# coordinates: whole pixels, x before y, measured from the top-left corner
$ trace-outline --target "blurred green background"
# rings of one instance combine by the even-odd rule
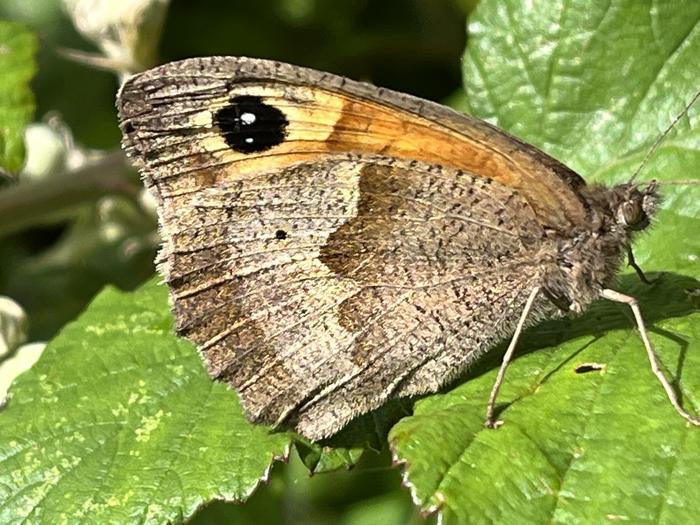
[[[269,0],[261,2],[215,0],[200,2],[172,1],[164,25],[156,62],[162,62],[200,55],[225,54],[271,58],[329,71],[442,102],[460,91],[461,80],[460,61],[466,42],[466,17],[475,0]],[[65,176],[72,176],[65,163],[36,177],[46,190],[41,200],[31,197],[23,204],[35,217],[29,226],[18,225],[0,239],[0,295],[10,296],[26,310],[29,320],[29,340],[46,340],[81,311],[98,290],[110,283],[125,289],[134,288],[153,274],[153,259],[158,243],[153,212],[138,193],[110,191],[107,172],[92,191],[70,196],[76,203],[66,208]],[[387,451],[367,455],[354,470],[309,478],[306,470],[294,457],[289,465],[275,465],[270,480],[244,505],[215,504],[200,512],[193,523],[311,523],[382,524],[422,522],[390,461]],[[67,58],[61,50],[99,51],[79,33],[59,0],[1,0],[0,18],[23,22],[39,37],[38,71],[32,85],[36,101],[35,121],[48,122],[76,144],[83,155],[118,148],[120,137],[113,100],[120,81],[113,72],[97,69]],[[135,191],[141,190],[135,174],[115,174]]]

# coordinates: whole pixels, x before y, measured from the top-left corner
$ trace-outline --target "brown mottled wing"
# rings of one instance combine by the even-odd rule
[[[289,422],[312,440],[331,435],[357,415],[378,407],[390,397],[435,391],[511,329],[529,291],[539,278],[533,252],[541,258],[549,248],[539,216],[524,196],[495,177],[487,177],[429,163],[396,159],[363,151],[359,154],[325,150],[315,135],[308,135],[319,151],[289,149],[289,139],[303,146],[301,121],[311,131],[319,114],[305,107],[299,92],[270,83],[269,89],[282,89],[274,107],[289,101],[287,137],[263,151],[241,152],[226,148],[205,107],[230,100],[239,80],[231,70],[227,81],[211,80],[225,75],[218,67],[240,65],[235,59],[190,61],[190,68],[150,72],[127,83],[120,93],[119,107],[126,151],[139,162],[147,184],[158,199],[163,246],[158,265],[169,284],[179,333],[194,341],[204,356],[210,374],[231,384],[239,393],[249,418],[268,423]],[[270,103],[254,89],[235,96],[253,96]],[[305,95],[316,104],[319,95]]]

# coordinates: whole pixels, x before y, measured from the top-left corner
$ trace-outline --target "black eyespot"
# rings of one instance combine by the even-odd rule
[[[266,151],[282,143],[286,136],[286,129],[288,121],[283,113],[278,109],[263,102],[260,96],[238,96],[231,99],[229,105],[219,110],[214,116],[214,123],[220,129],[227,144],[232,150],[244,153],[250,153]]]
[[[275,233],[275,234],[276,239],[282,240],[287,238],[287,233],[283,230],[277,230]]]

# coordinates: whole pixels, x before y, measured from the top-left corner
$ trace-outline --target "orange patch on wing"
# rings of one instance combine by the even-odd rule
[[[571,189],[565,181],[557,177],[528,152],[486,127],[456,130],[414,112],[347,94],[316,87],[276,84],[252,84],[242,83],[233,86],[227,97],[211,104],[212,113],[225,106],[231,98],[238,96],[255,96],[281,111],[288,120],[285,140],[267,151],[252,153],[232,151],[221,136],[213,133],[203,140],[204,149],[217,160],[218,169],[208,165],[206,169],[216,173],[215,181],[242,179],[261,173],[280,169],[297,163],[311,161],[325,155],[341,153],[376,154],[461,169],[482,177],[492,179],[517,190],[525,196],[544,223],[560,224],[572,219],[583,220],[585,211],[579,202],[568,199]]]

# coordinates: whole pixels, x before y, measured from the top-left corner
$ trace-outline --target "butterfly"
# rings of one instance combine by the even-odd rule
[[[121,87],[117,102],[125,152],[138,166],[148,190],[156,197],[163,246],[156,263],[168,286],[178,334],[196,343],[211,377],[230,384],[238,393],[247,417],[252,421],[293,428],[314,441],[333,435],[355,417],[378,408],[388,400],[438,391],[503,338],[512,337],[487,406],[486,426],[497,426],[494,409],[498,390],[522,329],[542,318],[580,312],[600,296],[631,306],[653,366],[656,360],[635,300],[609,288],[622,260],[629,255],[634,234],[648,227],[660,200],[657,184],[588,185],[578,174],[536,148],[487,123],[433,102],[334,75],[273,61],[238,57],[201,57],[166,64],[134,76]],[[700,423],[681,408],[668,381],[659,376],[673,404],[688,421]]]

